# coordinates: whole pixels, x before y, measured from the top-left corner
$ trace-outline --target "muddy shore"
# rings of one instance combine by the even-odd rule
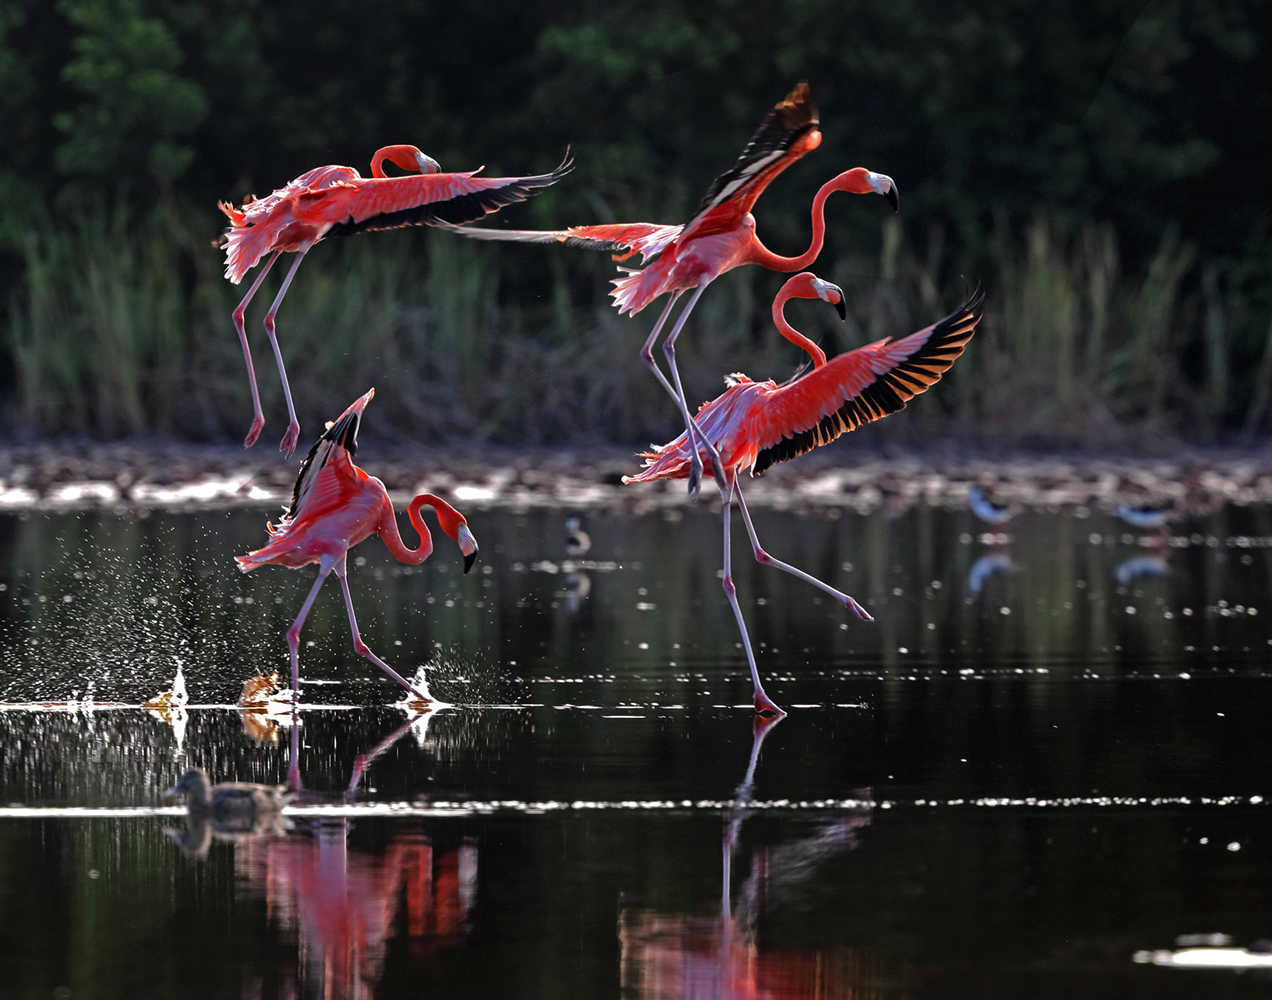
[[[1151,456],[998,452],[952,447],[938,451],[876,450],[839,443],[745,481],[744,490],[751,505],[790,508],[902,509],[917,504],[948,507],[965,506],[974,484],[998,503],[1045,510],[1072,507],[1112,509],[1119,504],[1165,506],[1178,515],[1204,513],[1223,504],[1272,503],[1272,447],[1244,450],[1185,448]],[[0,446],[0,511],[104,509],[118,512],[246,506],[273,507],[288,500],[301,455],[286,460],[266,449],[139,442],[60,442],[22,446]],[[470,508],[559,507],[603,513],[688,503],[683,482],[623,485],[620,479],[640,466],[633,450],[612,446],[552,449],[499,448],[483,445],[444,448],[409,447],[364,440],[357,460],[361,466],[384,481],[396,498],[426,491],[453,498]],[[703,489],[703,502],[715,503],[715,490]]]

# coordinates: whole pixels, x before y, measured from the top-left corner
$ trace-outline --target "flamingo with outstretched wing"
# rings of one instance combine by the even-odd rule
[[[615,280],[611,295],[621,314],[636,314],[661,295],[672,294],[641,350],[642,359],[679,405],[687,430],[702,442],[723,489],[722,471],[711,445],[699,435],[689,411],[675,359],[675,343],[703,291],[711,281],[739,265],[754,264],[781,272],[800,271],[813,263],[823,247],[825,234],[824,205],[830,194],[839,191],[882,194],[896,211],[900,207],[896,184],[890,177],[861,168],[844,171],[821,186],[812,203],[812,238],[809,248],[795,258],[774,254],[757,238],[751,209],[762,192],[780,172],[820,144],[818,114],[807,83],[801,82],[763,121],[734,165],[713,181],[692,218],[683,225],[628,223],[577,226],[555,231],[528,231],[457,227],[457,233],[476,239],[559,244],[600,251],[620,251],[619,261],[640,253],[644,267]],[[670,382],[654,360],[653,348],[677,300],[690,289],[694,290],[662,346],[672,375]],[[703,463],[695,449],[691,457],[689,491],[696,495]]]
[[[271,538],[266,546],[235,559],[243,573],[269,563],[295,568],[317,562],[320,573],[287,634],[291,662],[293,700],[298,699],[299,683],[298,648],[301,627],[325,579],[334,569],[342,588],[355,649],[425,703],[434,699],[414,686],[371,651],[361,639],[347,582],[346,551],[372,535],[379,534],[392,554],[402,563],[421,564],[433,553],[432,537],[420,513],[425,504],[435,509],[441,529],[459,544],[466,574],[475,560],[478,546],[463,516],[446,502],[430,494],[417,495],[407,507],[408,519],[422,540],[418,548],[410,549],[404,545],[384,483],[354,465],[361,414],[374,395],[373,388],[351,405],[322,435],[303,463],[294,488],[291,505],[278,526],[266,525]]]
[[[784,571],[826,592],[864,621],[873,619],[857,601],[809,574],[772,557],[761,546],[736,478],[742,469],[756,476],[773,464],[790,460],[863,425],[904,408],[908,401],[934,384],[960,355],[980,319],[983,295],[977,290],[965,305],[935,324],[899,340],[885,339],[827,360],[820,350],[808,350],[815,367],[781,386],[770,380],[759,383],[739,373],[727,377],[725,393],[700,407],[696,420],[706,439],[718,450],[726,482],[721,491],[724,535],[723,585],[741,632],[753,682],[756,711],[783,713],[764,693],[731,573],[730,522],[732,501],[735,497],[757,561]],[[628,483],[687,478],[691,473],[694,448],[686,431],[673,441],[644,454],[645,466],[637,475],[623,478]],[[772,309],[775,326],[796,344],[801,336],[789,327],[782,312],[790,298],[818,298],[833,304],[843,313],[843,291],[807,272],[789,278],[777,295]]]
[[[252,447],[265,423],[244,324],[245,310],[281,252],[293,252],[297,255],[263,321],[278,367],[291,422],[279,446],[289,456],[299,440],[299,426],[281,353],[275,335],[275,315],[303,258],[312,246],[327,237],[417,225],[452,226],[479,220],[505,206],[526,200],[559,180],[571,169],[569,157],[556,170],[538,176],[491,178],[474,176],[482,169],[460,173],[442,173],[437,162],[413,146],[397,145],[378,149],[371,163],[372,177],[363,179],[355,168],[331,165],[312,169],[266,197],[236,207],[222,201],[218,206],[232,221],[221,242],[226,252],[225,276],[236,285],[263,258],[269,258],[233,314],[249,374],[255,416],[243,445]],[[416,175],[387,177],[382,166],[386,160]]]

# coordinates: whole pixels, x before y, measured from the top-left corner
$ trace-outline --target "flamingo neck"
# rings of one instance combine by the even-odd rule
[[[401,562],[409,564],[418,564],[424,562],[432,553],[434,548],[431,534],[421,515],[421,508],[427,504],[432,504],[435,498],[427,494],[422,494],[412,500],[407,511],[409,521],[417,532],[421,540],[419,547],[415,549],[408,548],[401,538],[396,519],[393,515],[391,508],[379,533],[387,548]]]
[[[798,289],[792,289],[789,281],[779,292],[772,305],[772,318],[777,329],[784,337],[809,354],[816,369],[827,364],[826,356],[822,349],[804,335],[795,330],[786,320],[784,314],[784,305],[793,297],[808,298],[807,294],[799,294]]]
[[[397,145],[380,148],[374,155],[371,164],[372,178],[387,178],[382,165],[387,160],[408,171],[419,172],[419,167],[412,155],[415,151],[413,147]]]
[[[811,207],[812,239],[809,247],[801,256],[787,257],[776,254],[764,247],[757,237],[753,237],[751,250],[747,261],[774,270],[788,272],[804,270],[816,260],[824,245],[825,230],[824,205],[829,196],[836,191],[847,191],[860,193],[859,167],[840,174],[823,184],[815,196]]]

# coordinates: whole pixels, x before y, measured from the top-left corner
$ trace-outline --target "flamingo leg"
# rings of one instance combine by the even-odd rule
[[[863,621],[873,621],[873,617],[850,596],[841,592],[808,573],[774,558],[762,548],[739,487],[736,491],[740,511],[751,543],[756,561],[764,565],[773,566],[819,588],[836,599]]]
[[[726,488],[723,492],[723,533],[724,545],[723,568],[723,587],[733,611],[739,627],[753,682],[753,700],[757,712],[784,716],[785,712],[767,697],[763,689],[746,626],[736,595],[736,589],[732,576],[730,536],[731,501],[735,483],[730,479]]]
[[[306,246],[296,252],[296,257],[264,319],[264,325],[272,347],[282,384],[290,420],[289,426],[281,440],[279,449],[288,457],[295,451],[299,436],[299,425],[294,408],[292,396],[281,353],[275,334],[275,316],[301,262],[310,248]]]
[[[246,294],[233,313],[233,319],[243,350],[249,377],[254,410],[254,419],[244,442],[244,447],[251,447],[255,443],[264,424],[264,418],[250,350],[245,329],[245,312],[248,305],[281,252],[276,250],[265,263]]]
[[[681,312],[671,332],[663,343],[663,350],[673,377],[676,398],[681,410],[693,449],[690,475],[688,482],[688,493],[697,498],[703,466],[698,449],[700,445],[707,453],[711,462],[713,475],[719,488],[723,491],[725,487],[725,477],[718,452],[702,431],[690,412],[675,359],[675,342],[682,330],[690,313],[707,286],[707,282],[698,285],[690,299]]]
[[[337,572],[344,596],[355,649],[358,654],[372,661],[389,676],[423,702],[432,702],[433,700],[426,690],[422,692],[414,686],[371,651],[362,640],[356,620],[346,576],[340,567]]]
[[[299,666],[298,653],[301,628],[323,583],[335,564],[324,559],[320,564],[319,574],[287,635],[287,640],[290,652],[291,674],[291,684],[293,695],[293,713],[299,696]]]
[[[641,350],[641,358],[668,394],[678,401],[679,397],[675,388],[659,368],[653,354],[653,347],[675,304],[683,294],[683,289],[672,292],[664,309],[643,346]]]

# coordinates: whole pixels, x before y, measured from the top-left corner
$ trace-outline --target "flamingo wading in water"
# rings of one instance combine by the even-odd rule
[[[675,343],[697,301],[711,280],[736,267],[752,263],[781,272],[800,271],[813,263],[823,247],[825,232],[824,205],[830,194],[839,191],[882,194],[897,211],[900,198],[892,178],[859,167],[842,172],[821,186],[812,203],[812,239],[806,252],[794,257],[777,256],[760,242],[751,210],[761,193],[779,173],[821,143],[818,114],[807,84],[801,82],[763,121],[734,165],[712,182],[693,217],[683,225],[628,223],[577,226],[555,231],[526,231],[456,227],[461,234],[477,239],[560,244],[601,251],[623,251],[614,258],[621,261],[639,252],[645,266],[615,280],[611,295],[621,314],[636,314],[664,293],[672,293],[641,351],[642,359],[678,404],[687,430],[702,441],[722,489],[725,485],[715,451],[694,426],[675,360]],[[669,382],[654,360],[653,347],[677,301],[690,289],[692,293],[662,347],[672,376]],[[692,453],[689,492],[696,495],[703,465],[697,450]]]
[[[424,562],[434,550],[431,535],[420,513],[425,504],[435,509],[442,530],[459,544],[466,574],[475,560],[478,546],[462,515],[446,502],[428,493],[414,497],[407,508],[408,519],[422,540],[418,548],[409,550],[403,542],[385,485],[353,464],[361,413],[374,395],[373,388],[351,405],[322,435],[302,464],[289,508],[278,526],[267,525],[271,538],[266,546],[235,559],[244,573],[270,562],[295,569],[311,563],[319,564],[319,574],[288,634],[294,700],[299,694],[298,648],[301,627],[325,579],[334,570],[340,581],[356,652],[370,660],[423,702],[433,701],[426,690],[420,691],[373,653],[361,639],[347,581],[346,551],[376,533],[400,562],[414,565]]]
[[[252,447],[265,423],[244,324],[246,308],[281,252],[296,252],[296,257],[263,321],[282,381],[290,422],[279,449],[290,456],[299,440],[299,426],[275,330],[275,315],[303,258],[313,245],[327,237],[417,225],[453,226],[478,220],[508,205],[523,201],[561,179],[570,169],[569,157],[552,173],[523,177],[483,178],[475,176],[481,169],[462,173],[442,173],[438,163],[412,145],[397,145],[380,148],[373,157],[370,178],[364,178],[352,167],[332,165],[312,169],[264,198],[248,201],[240,209],[222,201],[219,206],[232,222],[221,241],[226,251],[225,276],[236,285],[263,257],[267,260],[233,314],[249,374],[255,416],[243,445]],[[417,175],[387,177],[382,166],[386,160]]]
[[[784,336],[808,350],[815,368],[780,386],[771,381],[757,382],[739,373],[727,377],[725,393],[700,407],[696,419],[707,440],[718,450],[726,482],[721,491],[724,541],[723,586],[740,629],[753,683],[754,702],[757,712],[785,714],[764,692],[732,578],[730,539],[731,502],[735,497],[757,562],[776,567],[824,591],[865,621],[873,619],[854,599],[813,576],[772,557],[761,546],[736,478],[740,469],[758,475],[773,464],[793,459],[858,427],[904,408],[908,401],[934,384],[960,355],[980,319],[983,296],[978,290],[962,307],[935,324],[894,342],[887,338],[827,360],[823,353],[787,324],[782,310],[790,298],[818,298],[833,304],[844,314],[843,290],[806,272],[791,277],[778,293],[772,308],[773,322]],[[687,433],[645,455],[645,467],[637,475],[623,478],[628,483],[687,478],[691,469],[692,448]]]

